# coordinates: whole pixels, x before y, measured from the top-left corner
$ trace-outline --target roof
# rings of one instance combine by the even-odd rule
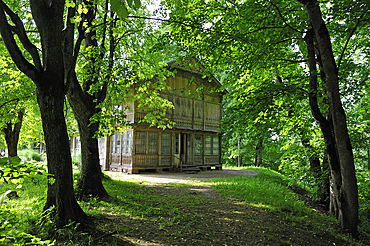
[[[199,61],[197,58],[193,57],[191,58],[185,58],[185,60],[183,64],[180,63],[175,60],[172,60],[166,63],[169,65],[169,66],[183,70],[201,75],[203,77],[206,69]],[[223,87],[222,83],[211,73],[208,73],[211,75],[211,79],[219,86],[217,87]],[[223,92],[222,90],[223,95],[224,94],[229,93],[229,92],[225,87]],[[199,66],[197,65],[195,64],[199,64]]]

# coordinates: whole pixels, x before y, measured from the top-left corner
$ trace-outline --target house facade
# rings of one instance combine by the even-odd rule
[[[168,170],[181,169],[188,166],[195,166],[203,170],[216,169],[222,169],[221,148],[221,137],[218,133],[221,127],[220,122],[222,115],[222,97],[225,92],[211,92],[221,87],[220,82],[212,76],[211,78],[203,78],[202,67],[196,69],[173,62],[168,67],[176,70],[175,76],[166,79],[166,83],[172,90],[161,90],[161,97],[173,102],[174,108],[166,110],[166,117],[175,123],[173,128],[164,130],[156,127],[151,127],[145,123],[139,123],[145,116],[145,112],[135,112],[138,106],[137,102],[120,106],[124,108],[131,108],[126,112],[128,120],[134,125],[133,129],[126,129],[122,132],[117,132],[112,136],[99,139],[100,161],[103,170],[107,170],[131,173],[137,173],[143,170]],[[201,93],[199,87],[205,88]],[[191,60],[192,64],[197,60]]]

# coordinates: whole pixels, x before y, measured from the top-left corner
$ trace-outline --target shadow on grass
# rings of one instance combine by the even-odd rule
[[[108,179],[103,182],[111,198],[104,200],[92,199],[87,202],[82,202],[81,205],[86,212],[95,219],[96,228],[103,234],[116,233],[99,239],[99,245],[228,245],[331,245],[343,245],[343,241],[336,239],[330,231],[316,231],[310,224],[300,225],[285,219],[280,215],[270,212],[262,207],[253,207],[244,200],[233,198],[215,193],[212,187],[200,183],[184,184],[159,184],[155,186],[145,181],[125,181]]]

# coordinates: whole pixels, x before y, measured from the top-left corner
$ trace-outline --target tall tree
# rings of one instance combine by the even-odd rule
[[[75,9],[67,8],[66,25],[64,27],[64,16],[65,4],[64,0],[48,1],[39,1],[29,0],[29,6],[39,35],[41,46],[41,59],[37,48],[28,37],[21,18],[6,5],[4,1],[0,1],[0,32],[7,50],[18,68],[35,83],[36,87],[37,100],[40,108],[47,152],[47,159],[48,171],[50,175],[45,210],[54,206],[58,226],[63,225],[69,220],[83,222],[88,218],[78,204],[74,195],[72,176],[72,165],[67,132],[63,111],[63,106],[68,86],[68,77],[74,72],[75,57],[73,51],[73,44],[74,26],[69,19],[74,16]],[[20,44],[28,51],[29,56],[24,56]],[[18,43],[13,35],[17,35],[20,43]]]
[[[358,190],[351,142],[349,137],[345,112],[342,105],[339,88],[338,68],[334,58],[331,40],[327,27],[323,19],[320,8],[316,0],[310,1],[300,1],[304,6],[314,33],[312,34],[308,30],[307,37],[307,46],[310,74],[310,84],[316,83],[317,77],[317,73],[315,57],[315,47],[317,50],[316,54],[322,66],[326,87],[326,92],[328,97],[329,109],[331,122],[329,124],[333,127],[334,139],[330,142],[330,147],[335,146],[336,152],[338,159],[338,164],[330,160],[332,177],[331,181],[334,194],[333,203],[337,204],[337,218],[342,227],[349,230],[355,238],[358,236],[357,225],[358,227]],[[312,88],[312,93],[316,93],[316,88]],[[314,37],[316,41],[314,47]]]
[[[110,35],[111,45],[109,48],[109,58],[108,71],[106,77],[103,82],[99,82],[99,72],[104,68],[100,68],[102,59],[104,55],[105,47],[106,29],[107,31],[108,0],[105,3],[105,14],[102,25],[104,25],[103,32],[100,37],[104,37],[99,53],[97,30],[93,27],[93,23],[97,10],[97,5],[92,2],[84,1],[86,13],[82,12],[82,18],[86,25],[80,25],[79,30],[79,36],[84,36],[85,48],[89,63],[85,72],[87,76],[83,77],[83,82],[81,86],[75,73],[71,82],[71,84],[67,94],[68,100],[72,108],[75,117],[78,123],[78,127],[81,141],[81,173],[77,185],[78,194],[80,197],[91,195],[95,197],[107,197],[108,195],[102,183],[102,171],[101,173],[98,145],[98,140],[94,137],[99,127],[99,122],[90,123],[90,119],[99,112],[100,108],[96,107],[105,100],[108,82],[112,71],[114,49],[115,49],[113,37]],[[100,89],[92,92],[93,88],[100,85]],[[110,24],[110,30],[113,24]]]

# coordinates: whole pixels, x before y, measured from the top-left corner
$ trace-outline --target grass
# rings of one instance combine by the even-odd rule
[[[296,223],[302,223],[318,228],[322,227],[325,220],[331,222],[336,220],[329,216],[322,216],[315,212],[304,204],[304,202],[300,200],[298,195],[289,188],[290,180],[280,173],[261,167],[248,167],[240,169],[256,171],[259,175],[251,177],[242,177],[244,176],[219,179],[214,179],[213,182],[215,187],[218,192],[225,196],[230,196],[241,200],[253,207],[259,208],[284,216],[285,219]],[[326,231],[331,228],[325,228]]]
[[[213,227],[219,226],[227,220],[233,221],[232,208],[224,211],[212,210],[212,203],[198,192],[193,192],[194,187],[201,189],[210,185],[221,195],[235,199],[258,211],[263,211],[257,213],[273,219],[277,216],[279,223],[284,223],[285,227],[303,225],[316,235],[323,235],[327,233],[341,237],[348,243],[349,239],[338,233],[332,225],[333,219],[316,213],[299,200],[298,196],[289,189],[290,180],[278,173],[264,168],[249,167],[244,169],[257,171],[260,175],[253,177],[239,177],[220,179],[207,183],[194,181],[187,184],[159,184],[152,186],[148,181],[136,180],[125,181],[112,179],[108,177],[103,180],[105,186],[111,198],[103,200],[92,198],[79,202],[84,211],[95,220],[93,229],[95,233],[80,231],[77,225],[72,223],[64,228],[57,230],[53,227],[51,220],[41,220],[42,207],[45,202],[46,190],[46,180],[38,180],[37,185],[27,180],[19,191],[20,199],[7,200],[1,206],[1,210],[8,212],[1,214],[0,235],[6,218],[13,218],[7,222],[17,227],[12,229],[14,235],[23,232],[44,240],[48,239],[52,241],[56,239],[63,245],[93,245],[99,240],[102,245],[123,245],[142,244],[154,241],[160,245],[160,241],[175,245],[184,245],[188,243],[198,245],[204,245],[209,242],[201,241],[209,237],[219,241],[225,237],[219,233],[212,234],[214,230],[210,230],[209,225]],[[265,238],[273,246],[277,236],[273,233],[280,228],[266,225],[256,217],[246,222],[255,221],[259,223],[251,225],[250,230],[255,227],[256,234],[261,235],[266,231],[271,231]],[[15,189],[15,185],[2,184],[0,188],[0,194],[9,189]],[[230,224],[223,224],[219,231],[230,231],[230,236],[234,232]],[[98,239],[97,235],[115,232],[118,236]],[[16,245],[14,239],[10,238],[7,245]],[[225,214],[222,218],[215,217],[218,213]],[[77,172],[73,178],[79,177]],[[240,245],[244,245],[241,237]],[[245,219],[250,215],[244,214]],[[279,231],[280,234],[289,232]],[[229,243],[235,245],[234,240]]]

